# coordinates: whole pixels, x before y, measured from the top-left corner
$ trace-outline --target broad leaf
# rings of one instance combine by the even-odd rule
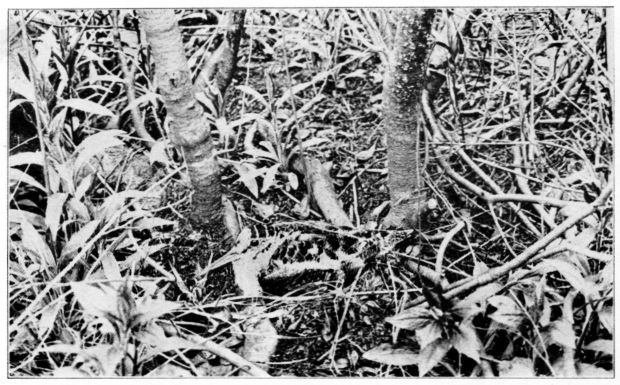
[[[484,311],[482,305],[486,303],[487,299],[493,296],[501,290],[503,286],[498,283],[494,282],[476,289],[475,291],[456,303],[453,309],[465,319],[470,318]]]
[[[470,323],[462,323],[459,327],[458,332],[453,337],[451,341],[455,349],[462,354],[467,356],[479,363],[480,361],[480,354],[483,349],[482,343],[479,338],[472,324]]]
[[[80,356],[87,360],[92,360],[93,363],[98,365],[99,374],[106,377],[111,377],[116,375],[116,369],[121,362],[125,354],[124,350],[118,345],[100,344],[95,346],[89,347],[80,352]]]
[[[113,252],[105,251],[101,257],[100,261],[105,277],[110,280],[114,280],[119,281],[122,277],[120,267],[118,262],[114,256]]]
[[[168,140],[158,140],[151,149],[149,153],[149,162],[151,165],[157,162],[163,164],[167,164],[169,161],[166,151],[168,144]]]
[[[407,309],[396,315],[391,317],[386,318],[386,322],[390,323],[396,327],[403,329],[412,330],[416,330],[421,328],[428,324],[432,319],[428,309],[421,306],[417,306],[412,308]]]
[[[447,341],[441,340],[437,340],[429,345],[419,353],[419,361],[418,366],[419,376],[422,377],[436,366],[444,357],[451,347],[450,343]]]
[[[433,320],[427,324],[419,329],[416,330],[416,338],[420,346],[420,349],[423,350],[427,346],[442,337],[442,328],[438,321]]]
[[[163,218],[155,217],[149,217],[145,218],[142,218],[135,222],[135,228],[138,230],[150,230],[157,227],[169,226],[173,226],[177,224],[177,221],[168,220]]]

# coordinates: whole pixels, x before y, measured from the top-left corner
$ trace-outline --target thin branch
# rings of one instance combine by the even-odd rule
[[[583,219],[593,214],[599,206],[603,205],[612,193],[614,185],[612,177],[606,187],[595,201],[586,207],[588,208],[575,213],[546,235],[530,246],[515,258],[498,267],[488,270],[487,272],[477,276],[463,279],[453,283],[448,286],[449,291],[444,294],[444,298],[451,299],[456,297],[461,294],[468,292],[492,282],[498,280],[516,269],[534,261],[542,258],[542,256],[552,255],[565,250],[556,248],[541,255],[538,253]],[[410,307],[421,305],[426,302],[425,297],[421,296],[410,303]],[[601,255],[597,254],[592,256],[596,259],[608,259],[607,255]]]
[[[449,134],[443,130],[435,118],[430,104],[428,91],[424,90],[422,94],[422,108],[426,118],[434,134],[437,134],[447,140],[449,139]],[[472,169],[478,176],[494,190],[496,194],[504,195],[502,190],[469,156],[462,148],[456,148],[457,153]],[[537,228],[531,222],[521,209],[511,202],[509,202],[509,206],[513,209],[518,217],[531,232],[537,236],[541,235]],[[474,187],[472,190],[478,195],[483,196],[488,193],[472,183],[460,177],[458,183],[468,182],[463,185],[469,188]],[[445,168],[446,162],[439,156],[440,165]],[[453,171],[450,175],[454,178],[458,175]]]
[[[154,145],[155,141],[145,128],[144,123],[136,103],[136,97],[134,83],[134,76],[136,64],[135,59],[131,70],[129,69],[123,52],[119,29],[118,26],[118,13],[117,11],[113,17],[114,29],[114,40],[117,47],[118,56],[124,77],[123,78],[129,107],[134,125],[135,130],[138,135],[144,142],[147,147],[152,148]]]
[[[435,266],[435,271],[437,274],[441,274],[442,267],[444,255],[448,245],[459,231],[464,228],[465,222],[461,220],[456,225],[456,226],[447,233],[441,243],[437,254]]]
[[[534,204],[534,208],[538,211],[543,221],[552,229],[556,227],[556,224],[553,219],[547,211],[539,204]],[[523,193],[530,195],[532,194],[527,181],[522,174],[518,173],[519,174],[515,174],[516,183]],[[514,162],[517,167],[523,167],[523,160],[521,156],[520,150],[518,146],[514,146],[512,150],[513,150],[513,156]]]
[[[271,377],[267,372],[259,367],[255,364],[243,358],[243,357],[229,349],[214,342],[198,336],[193,335],[185,337],[200,346],[201,346],[206,350],[224,359],[250,375],[257,377]]]
[[[510,272],[526,264],[536,257],[539,252],[583,219],[593,214],[599,206],[605,203],[613,191],[613,179],[610,179],[606,187],[595,201],[591,204],[587,205],[587,209],[581,210],[575,213],[543,237],[523,251],[518,257],[505,263],[504,265],[491,269],[485,273],[473,278],[462,280],[450,285],[451,290],[444,295],[447,299],[456,297],[458,295],[497,280]]]

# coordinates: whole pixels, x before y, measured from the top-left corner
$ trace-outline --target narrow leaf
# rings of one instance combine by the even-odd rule
[[[106,131],[101,131],[86,138],[79,146],[76,151],[77,156],[74,165],[76,171],[80,169],[83,164],[92,157],[102,152],[107,148],[117,146],[123,145],[123,142],[118,137],[124,135],[124,132],[120,130],[110,130]]]
[[[40,233],[34,228],[30,222],[26,220],[22,220],[21,224],[22,232],[22,243],[24,248],[36,255],[37,262],[47,268],[55,266],[55,259],[46,241]]]
[[[75,99],[70,99],[64,100],[58,103],[57,107],[67,107],[83,111],[89,113],[97,115],[112,117],[115,116],[113,112],[107,108],[101,105],[85,99],[73,98]]]
[[[84,282],[72,282],[70,285],[73,293],[78,302],[83,309],[85,313],[95,317],[106,319],[109,314],[116,315],[118,311],[118,292],[109,286],[98,286]]]
[[[608,355],[614,355],[614,344],[613,340],[602,339],[598,339],[590,343],[583,348],[585,350],[591,350],[600,352],[604,353]]]
[[[66,257],[76,252],[79,252],[81,248],[85,246],[97,228],[99,224],[100,220],[93,220],[82,227],[80,230],[73,234],[65,246],[63,247],[61,255],[62,258]]]
[[[56,242],[57,233],[60,225],[60,220],[63,210],[64,204],[68,196],[68,193],[54,193],[48,197],[45,218],[45,222],[50,232],[51,237],[53,242]]]
[[[383,364],[390,365],[401,366],[416,365],[419,360],[418,354],[407,348],[394,348],[390,343],[383,343],[362,354],[362,358]]]

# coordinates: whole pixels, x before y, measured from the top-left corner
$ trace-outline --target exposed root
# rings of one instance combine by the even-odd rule
[[[350,228],[354,227],[352,223],[342,208],[340,204],[331,179],[327,171],[322,165],[319,160],[315,158],[306,157],[302,159],[299,158],[292,162],[292,166],[297,172],[302,173],[305,177],[308,188],[313,200],[319,208],[324,217],[332,224],[336,226]]]

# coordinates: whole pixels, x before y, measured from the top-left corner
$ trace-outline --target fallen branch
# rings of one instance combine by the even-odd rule
[[[354,226],[344,211],[341,207],[331,179],[328,173],[317,158],[304,157],[295,159],[292,163],[293,169],[305,176],[309,192],[325,218],[332,224],[339,227],[353,228]]]
[[[535,257],[537,253],[546,247],[566,231],[574,226],[580,221],[594,213],[598,206],[602,205],[606,201],[613,191],[613,179],[610,179],[606,187],[598,198],[591,204],[587,205],[587,209],[575,213],[546,235],[530,246],[517,257],[501,266],[494,268],[479,276],[457,282],[450,286],[455,287],[445,294],[446,299],[453,298],[459,294],[463,293],[484,285],[498,279],[507,274],[511,271],[526,264]]]
[[[447,280],[441,277],[441,274],[430,268],[419,264],[419,262],[411,261],[411,260],[406,262],[407,267],[414,273],[417,274],[420,278],[424,278],[432,283],[434,287],[441,287],[443,291],[447,290],[449,284]]]
[[[467,278],[456,282],[449,285],[448,290],[443,296],[447,299],[451,299],[463,293],[468,292],[497,280],[537,258],[538,253],[571,228],[583,219],[591,215],[596,211],[597,207],[605,203],[613,191],[613,179],[610,179],[606,187],[595,201],[587,206],[587,209],[581,210],[575,213],[546,235],[530,246],[515,258],[498,267],[493,268],[482,274],[475,277]],[[411,303],[411,306],[420,305],[426,301],[424,297],[420,297]]]

